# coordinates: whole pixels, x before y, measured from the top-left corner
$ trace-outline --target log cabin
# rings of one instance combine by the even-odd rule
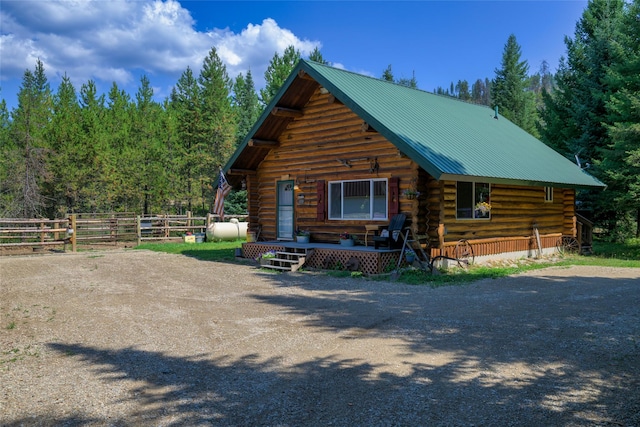
[[[472,247],[476,258],[503,256],[519,257],[530,256],[554,249],[560,237],[579,235],[575,205],[577,188],[604,188],[598,180],[499,114],[498,110],[403,86],[310,61],[301,60],[223,169],[229,182],[237,187],[242,182],[248,193],[249,230],[258,230],[263,241],[284,242],[295,240],[295,230],[308,230],[315,243],[338,243],[339,235],[345,232],[357,236],[361,242],[370,229],[387,226],[395,214],[404,213],[413,234],[420,237],[430,256],[453,256],[461,241]],[[255,256],[255,249],[245,246],[245,252]]]

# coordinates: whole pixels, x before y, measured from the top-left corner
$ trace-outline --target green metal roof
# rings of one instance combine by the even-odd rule
[[[554,186],[571,188],[606,187],[602,183],[582,170],[576,165],[502,116],[495,120],[495,112],[488,107],[463,102],[455,99],[410,88],[309,61],[301,60],[225,168],[231,167],[245,148],[249,139],[262,132],[268,131],[267,119],[272,108],[280,102],[286,102],[293,94],[286,92],[290,89],[294,91],[301,72],[306,73],[404,153],[415,161],[437,180],[461,180],[524,185]]]
[[[306,71],[337,98],[361,117],[438,180],[486,180],[505,183],[575,187],[605,187],[602,183],[582,170],[576,165],[502,116],[495,120],[495,112],[488,107],[468,103],[447,97],[433,94],[312,62],[303,61],[299,66]]]

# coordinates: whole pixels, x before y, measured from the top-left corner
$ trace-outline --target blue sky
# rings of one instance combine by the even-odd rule
[[[264,73],[273,54],[292,44],[306,56],[318,45],[324,58],[337,67],[379,78],[390,63],[396,78],[410,78],[414,72],[420,89],[431,91],[438,86],[447,88],[452,80],[466,79],[471,84],[478,78],[493,77],[500,64],[503,48],[510,34],[514,34],[533,73],[545,59],[555,72],[561,55],[565,55],[564,35],[573,36],[575,25],[587,5],[587,1],[365,1],[160,1],[146,0],[124,1],[65,1],[3,0],[0,4],[0,96],[7,101],[10,110],[16,106],[16,97],[25,69],[33,69],[37,58],[42,60],[54,93],[64,73],[70,77],[77,90],[90,79],[96,81],[99,91],[106,94],[113,81],[133,95],[137,89],[141,73],[145,73],[149,78],[157,100],[164,100],[188,65],[198,73],[207,52],[214,45],[232,77],[251,69],[258,90],[264,83]]]

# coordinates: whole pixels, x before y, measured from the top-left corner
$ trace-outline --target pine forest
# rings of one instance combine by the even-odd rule
[[[147,76],[141,76],[136,94],[132,96],[113,83],[107,94],[99,93],[91,80],[76,88],[66,74],[57,88],[51,87],[41,60],[23,74],[16,107],[9,112],[5,100],[0,100],[0,218],[60,218],[72,212],[198,213],[211,212],[216,189],[212,186],[220,170],[278,91],[301,56],[292,45],[280,55],[275,53],[265,73],[265,87],[257,91],[251,71],[231,79],[215,48],[211,49],[199,70],[185,69],[168,98],[161,103],[155,100],[152,83]],[[614,241],[640,235],[640,13],[640,0],[591,0],[576,25],[574,35],[565,38],[566,52],[555,74],[546,62],[532,71],[514,33],[504,43],[501,63],[496,65],[495,74],[471,82],[453,79],[449,87],[424,88],[413,78],[395,78],[391,63],[381,74],[381,79],[465,101],[499,108],[500,113],[607,184],[606,191],[582,191],[577,195],[578,211],[585,211]],[[226,212],[243,214],[246,204],[245,191],[235,191],[226,200]],[[308,59],[327,63],[317,48]]]

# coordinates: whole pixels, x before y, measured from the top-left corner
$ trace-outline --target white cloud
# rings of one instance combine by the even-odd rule
[[[250,67],[255,79],[257,70],[261,71],[259,78],[261,78],[269,62],[277,51],[281,55],[287,46],[293,45],[304,57],[311,53],[316,46],[321,47],[320,43],[316,41],[301,40],[290,31],[279,27],[276,21],[270,18],[265,18],[261,24],[250,24],[238,34],[234,34],[227,29],[212,31],[208,34],[216,48],[220,57],[225,63],[231,76],[235,76],[240,72],[245,73]]]
[[[101,80],[108,86],[113,80],[120,85],[136,84],[140,71],[147,73],[153,83],[156,78],[172,79],[174,84],[188,65],[197,73],[210,49],[215,46],[231,77],[251,69],[258,88],[262,85],[263,74],[275,52],[282,53],[288,45],[293,45],[305,56],[321,43],[300,38],[287,29],[280,27],[275,20],[268,18],[257,24],[249,23],[239,34],[226,29],[215,29],[204,32],[198,31],[191,13],[174,0],[117,1],[38,1],[36,7],[25,7],[25,3],[36,3],[22,1],[4,1],[0,16],[2,31],[0,35],[0,54],[2,61],[0,80],[21,79],[26,69],[33,69],[37,59],[43,61],[48,78],[54,82],[65,72],[77,86],[90,79]]]

